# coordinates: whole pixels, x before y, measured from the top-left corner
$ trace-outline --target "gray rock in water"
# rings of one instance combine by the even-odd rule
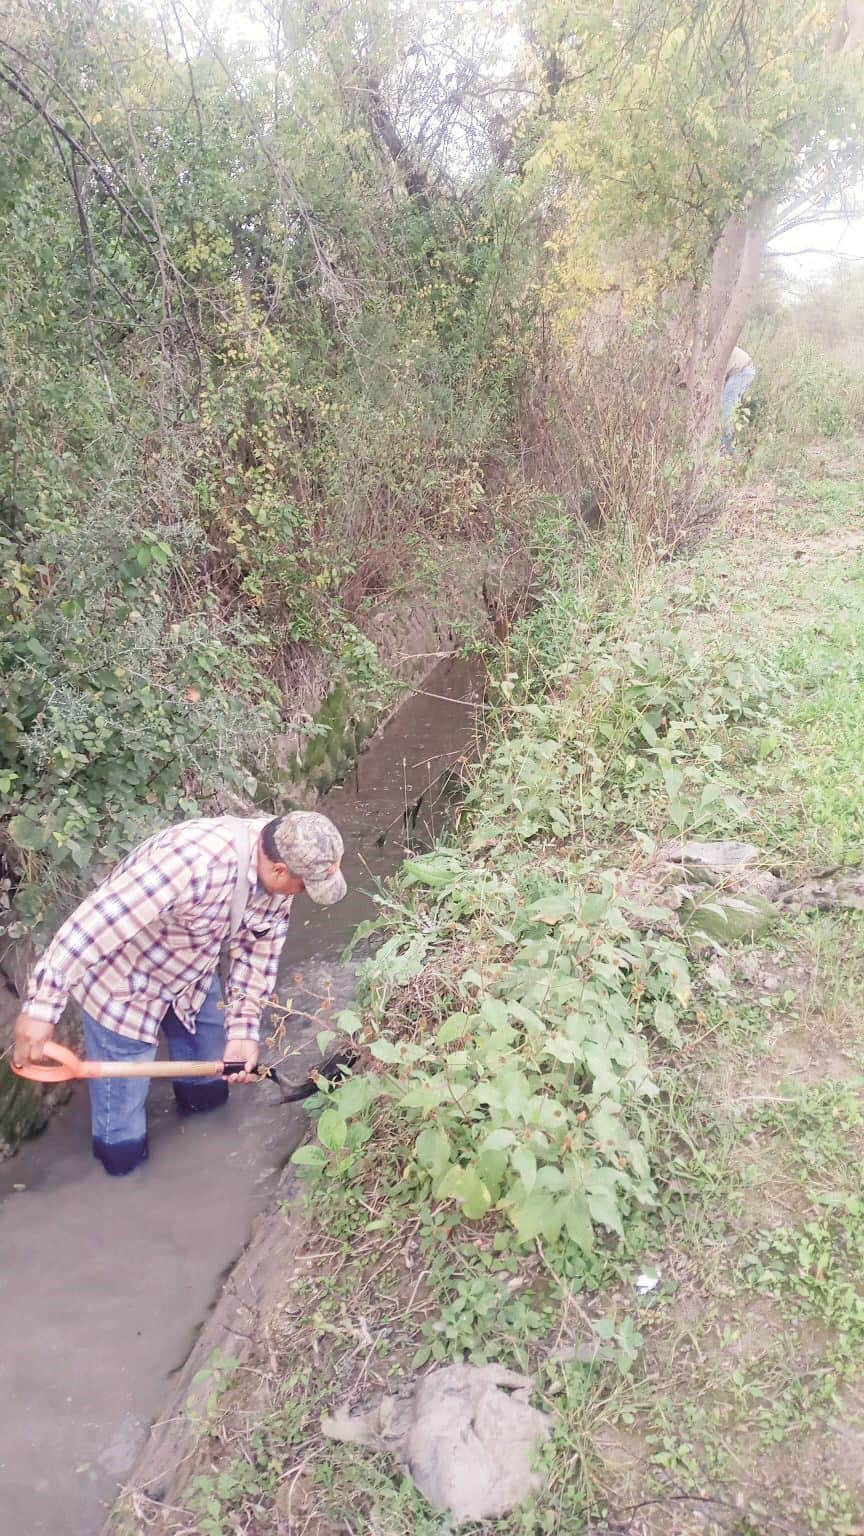
[[[354,1414],[345,1406],[321,1425],[327,1437],[387,1451],[398,1458],[434,1509],[448,1511],[458,1523],[499,1518],[541,1489],[544,1478],[532,1469],[532,1459],[550,1430],[550,1418],[529,1404],[531,1380],[499,1366],[450,1365],[429,1373],[409,1393],[386,1397],[370,1412]]]

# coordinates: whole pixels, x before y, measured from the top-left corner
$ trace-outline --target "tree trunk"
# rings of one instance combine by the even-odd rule
[[[778,208],[775,199],[764,199],[755,205],[745,220],[730,217],[715,248],[709,281],[698,297],[688,376],[688,441],[697,452],[717,432],[720,399],[729,359],[750,314],[766,242]],[[850,52],[864,46],[864,0],[845,0],[838,10],[829,44],[829,52]]]
[[[835,20],[829,45],[829,52],[850,52],[864,45],[864,0],[846,0],[846,3],[842,5]]]
[[[694,448],[702,447],[717,430],[720,397],[729,359],[751,310],[767,237],[777,207],[773,201],[763,200],[753,208],[747,220],[730,218],[714,250],[708,283],[698,298],[688,375],[688,438]]]

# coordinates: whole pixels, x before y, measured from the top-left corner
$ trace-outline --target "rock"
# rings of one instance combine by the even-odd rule
[[[765,870],[748,870],[740,882],[741,887],[746,894],[760,896],[770,902],[774,903],[782,890],[782,882],[778,877]]]
[[[628,878],[619,893],[619,899],[630,916],[634,926],[643,931],[653,930],[673,937],[677,929],[676,912],[683,898],[681,893],[688,894],[684,887],[671,887],[665,877],[668,872],[649,865],[648,869]]]
[[[755,946],[737,954],[734,960],[734,973],[740,984],[751,987],[760,995],[776,995],[786,988],[795,991],[808,987],[810,978],[806,968],[799,965],[788,965],[782,955],[769,953]]]
[[[864,910],[864,875],[856,872],[829,877],[813,877],[784,892],[781,899],[783,906],[790,910],[800,911],[808,909],[827,910],[838,907],[843,909]]]
[[[714,959],[707,967],[705,973],[707,982],[716,990],[721,991],[729,989],[731,985],[731,976],[722,962],[718,959]]]
[[[666,844],[646,868],[629,878],[620,898],[630,913],[635,927],[673,933],[684,929],[715,942],[733,942],[760,932],[776,914],[775,900],[782,900],[782,883],[772,872],[753,866],[760,852],[753,844],[734,841],[703,842],[689,841]]]
[[[760,985],[763,981],[766,966],[770,964],[770,960],[764,951],[757,948],[753,948],[737,954],[732,962],[735,976],[738,980],[754,986]]]
[[[758,857],[759,851],[754,845],[733,841],[704,842],[688,841],[680,843],[670,843],[660,850],[659,857],[669,863],[679,864],[720,873],[727,873],[739,870],[753,863]]]
[[[682,925],[688,934],[696,934],[713,942],[732,943],[762,933],[777,916],[776,908],[764,898],[756,894],[732,894],[714,892],[702,901],[684,902],[679,915]]]
[[[0,1138],[12,1149],[24,1139],[35,1135],[44,1128],[50,1113],[50,1103],[45,1094],[29,1082],[13,1074],[6,1061],[0,1060]],[[5,1155],[0,1150],[0,1159]]]
[[[388,1451],[399,1459],[432,1507],[450,1513],[458,1523],[498,1519],[542,1488],[544,1478],[532,1469],[533,1456],[550,1431],[550,1418],[529,1404],[531,1380],[499,1366],[450,1365],[429,1373],[409,1392],[386,1397],[370,1411],[353,1415],[345,1406],[321,1425],[326,1437]]]
[[[558,1364],[574,1362],[587,1365],[595,1364],[599,1360],[603,1358],[604,1350],[604,1342],[598,1337],[594,1337],[577,1344],[564,1345],[552,1350],[547,1357],[549,1363]]]

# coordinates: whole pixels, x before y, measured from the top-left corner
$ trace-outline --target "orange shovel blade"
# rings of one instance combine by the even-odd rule
[[[20,1066],[10,1063],[13,1072],[20,1077],[43,1083],[56,1083],[74,1080],[92,1075],[86,1071],[87,1064],[83,1062],[69,1048],[50,1040],[43,1045],[43,1054],[57,1064],[53,1065],[29,1062]]]

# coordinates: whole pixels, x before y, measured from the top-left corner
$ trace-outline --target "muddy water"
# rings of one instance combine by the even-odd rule
[[[176,1119],[168,1085],[155,1085],[151,1097],[150,1162],[127,1180],[109,1180],[90,1156],[86,1091],[79,1087],[45,1132],[0,1170],[0,1532],[33,1536],[95,1536],[153,1421],[257,1215],[265,1208],[280,1169],[305,1132],[301,1109],[282,1106],[272,1085],[237,1087],[227,1109],[197,1122]],[[410,814],[422,794],[413,832],[423,842],[440,830],[445,812],[438,777],[473,748],[479,698],[478,674],[468,663],[444,661],[359,761],[347,784],[331,792],[323,806],[343,830],[350,895],[336,909],[318,910],[299,898],[280,973],[281,993],[301,1016],[290,1027],[298,1047],[297,1076],[315,1055],[314,1032],[353,992],[353,970],[339,958],[355,925],[375,912],[370,895],[376,878],[389,874],[403,858],[406,804]]]

